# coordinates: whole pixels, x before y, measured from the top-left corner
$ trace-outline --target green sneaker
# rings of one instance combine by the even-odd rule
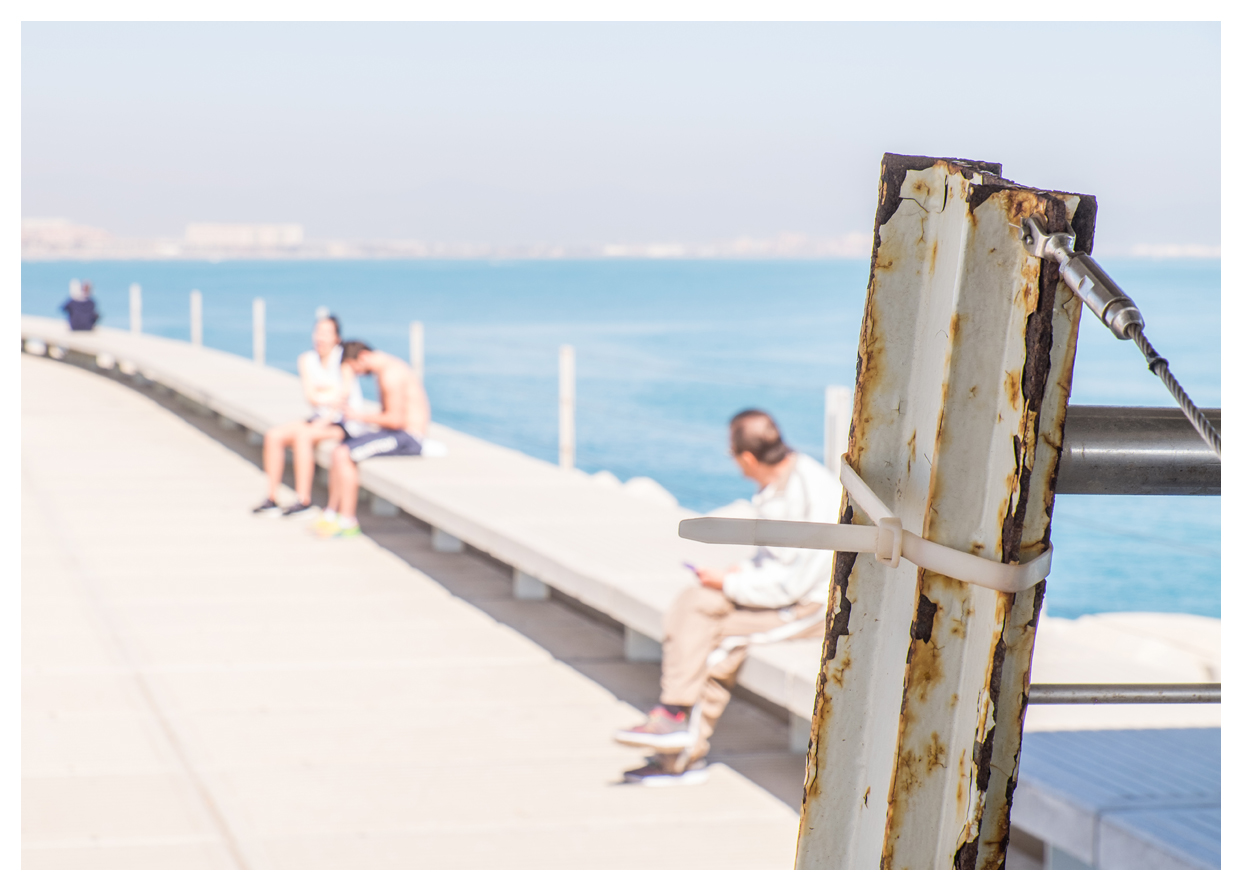
[[[347,527],[337,527],[330,537],[335,538],[350,538],[359,536],[361,532],[359,524],[355,523]]]

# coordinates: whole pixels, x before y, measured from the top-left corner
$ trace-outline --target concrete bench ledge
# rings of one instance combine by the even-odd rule
[[[663,614],[691,579],[682,562],[724,566],[748,556],[749,548],[706,545],[677,538],[677,523],[693,513],[638,497],[620,487],[601,485],[582,471],[564,471],[549,463],[433,423],[431,435],[448,446],[448,455],[438,458],[392,458],[360,464],[362,488],[443,532],[616,620],[642,639],[661,640]],[[101,327],[91,332],[71,332],[63,321],[23,315],[21,336],[92,358],[107,353],[115,362],[133,366],[139,375],[257,434],[307,413],[297,376],[231,354],[170,339]],[[758,647],[742,671],[738,682],[756,695],[800,718],[802,730],[811,716],[820,652],[818,641],[799,641]],[[318,461],[326,467],[327,450],[320,450]]]

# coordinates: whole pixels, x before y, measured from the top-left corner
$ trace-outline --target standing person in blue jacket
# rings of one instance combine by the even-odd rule
[[[100,317],[95,303],[91,294],[91,286],[89,282],[81,283],[76,279],[72,279],[69,286],[69,298],[59,307],[67,316],[70,329],[76,331],[87,331],[92,330]]]

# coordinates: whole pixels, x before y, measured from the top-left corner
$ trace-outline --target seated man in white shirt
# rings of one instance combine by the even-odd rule
[[[654,785],[705,781],[708,741],[726,705],[747,647],[734,648],[718,663],[709,667],[707,658],[728,637],[749,635],[799,623],[801,627],[789,637],[822,637],[831,587],[832,551],[760,547],[749,561],[726,570],[697,569],[698,584],[684,591],[665,618],[660,703],[639,726],[616,733],[618,743],[652,748],[658,753],[644,766],[626,773],[625,781]],[[738,413],[730,423],[732,454],[742,473],[761,487],[752,500],[758,516],[765,519],[835,523],[840,507],[839,489],[826,469],[812,458],[789,449],[770,415],[756,409]],[[697,722],[692,720],[697,705]]]

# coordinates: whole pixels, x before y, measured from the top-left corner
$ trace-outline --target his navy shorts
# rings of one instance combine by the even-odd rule
[[[349,450],[351,459],[356,463],[370,458],[384,456],[416,456],[421,454],[422,449],[420,441],[405,430],[382,430],[347,438],[342,442]]]

